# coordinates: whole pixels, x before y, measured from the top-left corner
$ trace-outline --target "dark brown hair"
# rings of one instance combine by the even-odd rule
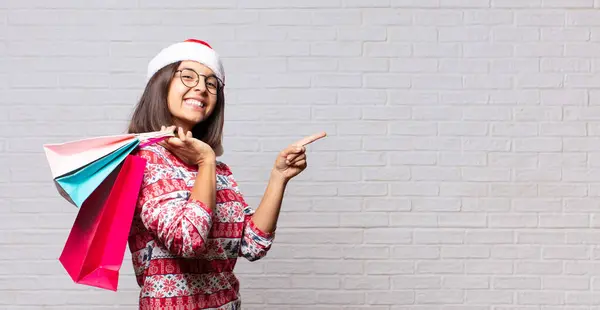
[[[140,133],[158,131],[164,126],[169,126],[173,125],[173,118],[168,108],[167,100],[170,84],[175,73],[181,62],[176,62],[162,68],[150,78],[142,95],[136,106],[129,124],[128,133]],[[192,128],[192,135],[196,138],[206,143],[211,146],[217,155],[221,155],[223,153],[221,144],[224,121],[224,96],[223,87],[219,86],[217,94],[217,101],[215,110],[209,117]]]

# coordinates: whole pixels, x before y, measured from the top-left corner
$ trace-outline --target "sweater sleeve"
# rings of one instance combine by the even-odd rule
[[[255,261],[265,256],[270,249],[274,240],[275,232],[267,233],[258,228],[253,221],[251,216],[256,212],[253,208],[247,204],[229,167],[225,166],[228,171],[228,175],[229,181],[233,188],[233,189],[237,194],[243,207],[243,216],[244,222],[239,255],[250,261]]]
[[[254,223],[251,216],[254,214],[254,210],[249,206],[245,206],[244,211],[244,226],[240,250],[240,255],[251,261],[255,261],[265,256],[271,247],[274,239],[274,233],[267,233],[259,229]]]
[[[212,211],[204,203],[190,198],[191,194],[186,183],[186,174],[169,164],[161,154],[154,148],[147,148],[139,151],[138,155],[144,158],[148,161],[139,198],[140,217],[145,228],[158,238],[165,248],[174,255],[189,258],[198,256],[205,252],[208,235],[212,225]]]

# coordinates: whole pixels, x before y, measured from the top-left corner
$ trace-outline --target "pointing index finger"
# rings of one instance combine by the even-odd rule
[[[321,132],[310,136],[308,136],[294,143],[294,145],[299,146],[304,146],[313,142],[326,136],[326,132]]]

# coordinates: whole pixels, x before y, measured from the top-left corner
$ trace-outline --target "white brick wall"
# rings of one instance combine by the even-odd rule
[[[224,56],[228,77],[225,161],[231,165],[250,203],[257,206],[276,152],[297,138],[324,129],[331,135],[309,148],[310,168],[289,186],[275,244],[267,258],[255,263],[238,261],[245,309],[495,310],[600,310],[599,218],[600,172],[600,0],[435,0],[157,1],[4,0],[0,2],[0,271],[0,309],[133,309],[138,299],[129,254],[125,258],[119,292],[114,293],[73,284],[57,260],[77,211],[60,198],[52,185],[41,144],[121,132],[142,89],[146,61],[165,45],[191,36],[207,40]]]

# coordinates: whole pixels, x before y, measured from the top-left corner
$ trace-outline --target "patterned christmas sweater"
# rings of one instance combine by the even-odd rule
[[[216,167],[216,204],[214,212],[203,203],[190,198],[198,167],[187,165],[159,144],[141,148],[136,154],[148,160],[129,238],[129,244],[137,281],[141,288],[139,306],[140,310],[178,309],[216,309],[221,310],[240,309],[239,282],[233,272],[238,256],[253,261],[265,256],[273,241],[273,234],[266,233],[257,228],[252,220],[253,209],[246,203],[228,166],[218,160]]]

